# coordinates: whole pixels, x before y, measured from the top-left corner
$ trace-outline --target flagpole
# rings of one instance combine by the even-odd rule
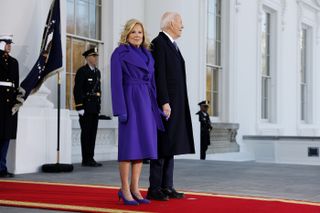
[[[61,164],[60,161],[60,118],[61,112],[60,114],[61,108],[61,75],[59,71],[57,73],[57,162],[53,164],[44,164],[42,167],[42,171],[45,172],[55,173],[58,172],[69,172],[73,171],[73,165],[71,164]]]
[[[57,72],[57,162],[59,165],[60,159],[60,117],[61,101],[61,79],[60,72]]]

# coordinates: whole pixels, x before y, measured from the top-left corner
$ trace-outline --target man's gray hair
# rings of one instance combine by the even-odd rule
[[[174,19],[178,16],[180,15],[176,12],[166,12],[162,15],[160,25],[160,29],[163,30],[167,28]]]

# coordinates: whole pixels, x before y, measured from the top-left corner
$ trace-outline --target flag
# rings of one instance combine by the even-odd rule
[[[12,109],[13,114],[15,113],[27,98],[29,95],[35,93],[41,86],[44,81],[51,76],[62,69],[62,54],[61,37],[60,14],[60,0],[53,0],[48,15],[42,39],[41,47],[39,56],[36,62],[29,73],[26,77],[21,83],[19,89],[19,93],[17,97],[17,103]]]

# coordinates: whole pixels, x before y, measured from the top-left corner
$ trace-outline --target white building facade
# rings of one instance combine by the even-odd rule
[[[137,18],[143,22],[150,38],[154,38],[159,33],[160,17],[165,11],[175,11],[181,14],[185,28],[182,36],[177,42],[186,62],[188,92],[196,146],[196,155],[186,155],[179,158],[199,159],[200,151],[200,131],[198,118],[195,114],[199,109],[197,103],[205,99],[210,100],[210,112],[212,123],[236,123],[240,125],[236,139],[241,151],[234,153],[209,154],[207,159],[240,161],[247,160],[255,160],[263,162],[314,164],[320,165],[319,151],[320,143],[320,70],[320,0],[161,0],[60,0],[64,69],[61,73],[62,79],[62,95],[63,117],[66,121],[65,132],[62,137],[68,151],[62,153],[62,160],[75,163],[81,160],[79,136],[80,132],[77,115],[73,108],[72,89],[75,72],[84,62],[81,53],[90,46],[98,46],[100,55],[99,68],[102,72],[102,114],[112,115],[110,91],[110,55],[117,45],[123,25],[131,18]],[[14,42],[12,55],[19,60],[21,80],[26,76],[38,56],[43,30],[51,0],[0,0],[2,10],[0,21],[0,33],[14,33]],[[117,159],[117,119],[100,121],[96,149],[96,160]],[[56,106],[57,101],[56,78],[52,77],[45,84],[46,88],[42,90],[48,100]],[[33,116],[23,114],[23,109],[20,113],[18,139],[11,148],[11,152],[23,143],[26,134],[32,134],[23,124],[23,119]],[[40,97],[35,97],[29,105],[36,113],[38,108],[49,108],[54,115],[54,107],[42,104]],[[34,163],[34,171],[39,165],[55,159],[44,154],[43,158]],[[34,144],[38,140],[35,135]],[[46,92],[47,87],[51,93]],[[28,103],[23,107],[28,108]]]

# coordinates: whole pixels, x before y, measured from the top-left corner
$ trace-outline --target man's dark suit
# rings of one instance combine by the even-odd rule
[[[171,115],[167,122],[164,118],[165,132],[158,132],[158,160],[152,160],[150,163],[150,184],[149,191],[161,190],[166,188],[171,189],[173,188],[173,174],[174,162],[173,157],[174,155],[195,153],[193,136],[191,119],[187,94],[185,64],[184,60],[179,50],[176,49],[174,45],[166,34],[161,31],[158,36],[152,41],[152,53],[155,60],[155,70],[157,97],[159,106],[162,110],[162,105],[169,103],[171,108]]]
[[[84,114],[79,116],[79,121],[81,129],[81,138],[82,160],[82,164],[89,164],[94,162],[94,153],[95,143],[98,125],[98,117],[100,112],[101,102],[100,98],[101,96],[100,80],[101,72],[96,68],[92,71],[89,65],[85,65],[78,70],[76,74],[75,80],[74,93],[74,98],[77,110],[84,110]]]
[[[0,112],[0,177],[12,177],[13,175],[7,171],[6,160],[7,153],[9,146],[10,139],[15,139],[17,131],[17,113],[13,116],[11,110],[16,102],[16,98],[18,93],[19,81],[19,68],[18,61],[0,49]]]

